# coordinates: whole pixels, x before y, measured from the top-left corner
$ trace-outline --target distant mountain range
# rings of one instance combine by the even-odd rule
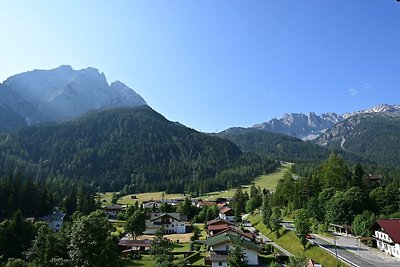
[[[249,128],[234,128],[228,129],[216,135],[234,142],[242,151],[262,154],[275,159],[295,161],[313,161],[326,158],[331,150],[342,151],[348,158],[361,159],[383,163],[400,164],[400,157],[394,151],[400,150],[400,105],[388,105],[384,104],[370,109],[343,114],[325,113],[318,115],[312,112],[306,114],[296,113],[286,114],[280,119],[275,118],[269,121],[261,123]],[[93,68],[74,70],[69,66],[61,66],[52,70],[36,70],[15,75],[9,78],[0,85],[0,132],[15,132],[20,126],[33,125],[44,122],[63,121],[79,117],[89,111],[108,108],[146,106],[146,101],[138,94],[121,82],[117,81],[109,84],[106,79],[104,74]]]
[[[279,133],[295,137],[304,140],[311,140],[315,139],[329,129],[333,127],[340,122],[348,118],[358,114],[375,113],[381,113],[396,114],[400,113],[400,105],[389,105],[383,104],[367,110],[359,111],[352,113],[339,114],[333,113],[324,113],[320,115],[316,115],[315,113],[311,112],[307,114],[297,113],[293,113],[285,114],[282,118],[278,119],[274,118],[266,122],[254,125],[253,128],[275,133]]]
[[[112,107],[132,106],[146,105],[145,100],[139,95],[124,84],[118,81],[108,84],[104,74],[93,68],[88,68],[80,70],[74,70],[69,66],[64,65],[52,70],[35,70],[23,73],[10,77],[0,85],[0,131],[12,131],[20,126],[33,124],[41,122],[64,120],[80,116],[90,110]]]
[[[327,153],[333,150],[357,161],[373,162],[386,165],[397,166],[400,162],[400,156],[398,152],[400,148],[400,105],[390,105],[385,104],[365,110],[341,115],[333,113],[326,113],[318,116],[314,113],[304,114],[286,114],[280,119],[273,119],[267,122],[259,124],[249,128],[229,128],[218,135],[234,142],[243,150],[266,154],[281,159],[296,161],[305,161],[321,159],[325,158]],[[292,139],[283,137],[276,134],[297,137]],[[300,138],[309,142],[301,142]],[[319,147],[311,146],[316,143]]]

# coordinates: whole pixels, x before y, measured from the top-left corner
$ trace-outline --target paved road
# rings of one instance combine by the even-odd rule
[[[313,238],[308,240],[312,243],[319,246],[340,259],[353,266],[360,267],[375,267],[373,266],[389,267],[400,266],[400,261],[389,256],[376,250],[374,250],[357,241],[356,237],[350,236],[345,236],[337,235],[333,238],[324,237],[312,234]],[[295,231],[294,225],[290,222],[282,222],[281,225],[285,228],[291,231]],[[334,244],[336,241],[336,247]]]

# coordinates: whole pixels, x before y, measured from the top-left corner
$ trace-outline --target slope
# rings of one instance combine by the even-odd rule
[[[147,106],[131,108],[119,108],[93,112],[73,121],[35,125],[21,129],[15,134],[3,135],[0,139],[0,150],[7,152],[0,155],[0,167],[3,172],[10,172],[19,164],[19,171],[29,174],[36,173],[47,175],[61,176],[85,181],[106,190],[119,190],[125,186],[131,186],[130,191],[156,191],[169,189],[183,192],[186,183],[191,182],[195,184],[207,182],[204,189],[226,185],[228,179],[232,179],[231,183],[236,183],[250,173],[256,175],[265,172],[265,166],[276,164],[271,161],[266,162],[256,155],[243,154],[238,147],[229,141],[207,135],[188,128],[178,123],[171,122]],[[238,167],[249,168],[249,171],[223,178],[224,171]]]
[[[334,127],[326,131],[325,133],[315,140],[316,144],[332,149],[337,149],[361,155],[381,164],[388,166],[398,166],[400,163],[400,156],[398,152],[400,149],[400,115],[391,113],[363,113],[354,115],[339,123]]]

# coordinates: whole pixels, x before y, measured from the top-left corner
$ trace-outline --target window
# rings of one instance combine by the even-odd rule
[[[222,262],[218,262],[218,266],[222,266]]]

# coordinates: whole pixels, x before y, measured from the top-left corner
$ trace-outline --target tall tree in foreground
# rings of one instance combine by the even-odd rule
[[[239,240],[234,242],[233,247],[229,250],[227,259],[228,263],[229,266],[234,267],[242,267],[247,266],[246,263],[245,258],[245,254],[241,246],[240,247],[240,242]]]
[[[282,215],[281,209],[278,207],[274,207],[272,213],[271,217],[270,218],[270,228],[272,232],[274,232],[277,238],[280,238],[279,227],[280,229],[280,223]]]
[[[296,233],[299,239],[301,244],[302,244],[304,249],[306,249],[307,240],[306,236],[310,233],[310,222],[309,217],[306,210],[302,209],[301,209],[296,212],[296,213],[294,221],[294,225],[296,229]]]
[[[173,249],[173,245],[171,240],[164,238],[164,228],[162,227],[157,230],[153,239],[151,242],[150,254],[152,255],[155,262],[155,267],[172,267],[173,265],[172,260],[173,262],[174,257],[171,253]]]
[[[75,221],[72,227],[71,234],[71,238],[69,246],[69,254],[73,266],[88,267],[94,266],[103,267],[108,267],[117,266],[119,258],[116,249],[115,243],[111,235],[112,227],[103,211],[96,211],[87,216],[83,216]]]
[[[143,233],[146,229],[145,219],[145,215],[144,212],[139,211],[135,211],[127,220],[125,226],[125,230],[131,234],[134,240],[135,238],[135,241],[137,237],[143,234]]]

